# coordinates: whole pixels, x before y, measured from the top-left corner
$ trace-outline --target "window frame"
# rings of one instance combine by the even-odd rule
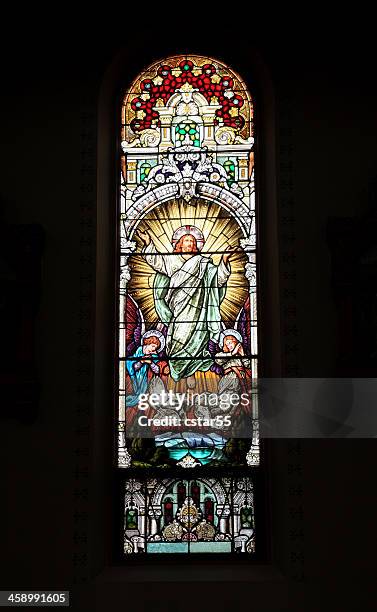
[[[206,469],[202,465],[199,475],[195,470],[187,468],[180,475],[175,467],[161,471],[150,468],[122,468],[118,466],[118,431],[116,430],[113,437],[113,466],[116,474],[114,491],[116,502],[116,519],[113,540],[113,553],[116,563],[122,565],[153,565],[164,560],[169,564],[181,563],[185,564],[214,562],[217,566],[236,561],[248,565],[256,565],[270,561],[270,545],[267,526],[268,517],[266,492],[268,488],[266,476],[268,468],[268,444],[264,441],[259,440],[260,456],[260,466],[247,466],[233,469],[219,468]],[[123,551],[124,503],[122,496],[122,487],[127,479],[135,478],[141,479],[169,476],[185,480],[209,477],[252,477],[254,481],[254,501],[258,496],[258,503],[254,507],[256,531],[258,519],[260,534],[256,535],[257,549],[254,554],[224,553],[145,553],[125,555]],[[261,349],[261,277],[260,254],[260,227],[259,152],[260,132],[258,119],[259,111],[258,97],[249,86],[247,79],[241,73],[241,77],[253,102],[254,130],[254,160],[257,160],[254,166],[255,196],[256,249],[258,335],[258,377],[262,376],[264,361]],[[120,212],[121,164],[122,156],[120,131],[120,120],[125,90],[128,85],[123,84],[116,96],[117,119],[116,142],[116,167],[117,171],[116,188],[116,214],[115,218],[116,238],[115,269],[116,313],[114,329],[116,360],[119,354],[119,334],[117,325],[119,320],[119,291],[120,237],[119,226]],[[113,400],[114,412],[114,423],[118,423],[119,414],[118,393],[118,367],[114,366],[114,396]],[[159,61],[163,63],[180,54],[174,54],[149,62],[148,67]],[[133,79],[131,83],[140,78],[146,68],[144,67]],[[210,59],[228,64],[212,56],[206,56]],[[221,476],[216,475],[217,469],[221,469]]]

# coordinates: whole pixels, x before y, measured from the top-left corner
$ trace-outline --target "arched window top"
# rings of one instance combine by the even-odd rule
[[[122,108],[122,140],[125,146],[133,145],[146,148],[160,144],[166,147],[179,143],[212,146],[216,144],[250,143],[253,136],[253,104],[251,96],[241,77],[227,66],[211,58],[194,55],[187,56],[174,56],[152,64],[134,81],[124,96]]]
[[[195,196],[216,203],[228,213],[237,217],[243,236],[251,247],[255,247],[254,142],[253,100],[242,78],[225,65],[211,58],[192,55],[166,58],[148,67],[128,88],[123,98],[121,118],[122,213],[124,221],[121,230],[122,243],[128,244],[142,216],[168,201],[181,199],[190,204]]]

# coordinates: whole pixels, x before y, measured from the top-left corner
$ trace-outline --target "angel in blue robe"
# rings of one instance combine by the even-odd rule
[[[126,408],[136,406],[139,402],[140,395],[148,392],[149,383],[153,376],[159,376],[161,372],[161,359],[158,354],[163,350],[165,343],[165,339],[162,333],[156,330],[150,330],[143,335],[142,340],[142,345],[138,347],[134,353],[126,361],[126,368],[131,380],[132,388],[132,393],[126,395]]]

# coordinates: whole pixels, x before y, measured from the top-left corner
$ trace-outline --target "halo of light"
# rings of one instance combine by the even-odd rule
[[[237,330],[228,328],[230,329],[228,329],[223,330],[220,334],[219,343],[220,348],[223,349],[224,345],[224,341],[226,336],[231,336],[235,337],[238,341],[242,343],[243,339],[241,335]]]
[[[157,337],[160,343],[160,347],[157,352],[161,352],[164,348],[166,343],[164,335],[159,331],[155,329],[152,329],[143,334],[142,339],[142,345],[144,339],[153,336]]]
[[[185,225],[178,228],[174,233],[172,239],[172,244],[174,248],[179,240],[185,235],[192,235],[196,240],[197,246],[200,251],[204,245],[204,236],[200,229],[193,225]]]

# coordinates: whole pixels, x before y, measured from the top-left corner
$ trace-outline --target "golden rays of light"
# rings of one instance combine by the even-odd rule
[[[220,261],[222,252],[226,250],[228,246],[239,247],[239,239],[242,238],[242,233],[236,221],[217,204],[198,199],[194,205],[187,203],[183,200],[175,200],[166,203],[153,210],[140,222],[138,229],[142,231],[148,230],[157,249],[161,253],[172,253],[171,241],[174,231],[184,225],[194,225],[203,232],[205,243],[202,252],[211,254],[213,262],[218,265]],[[137,253],[129,258],[131,277],[128,287],[130,293],[140,307],[145,320],[147,329],[153,327],[158,321],[158,317],[154,307],[153,294],[153,284],[155,272],[146,262],[140,254],[143,245],[136,234],[135,239],[137,243]],[[244,274],[246,259],[244,252],[240,249],[232,255],[230,260],[231,274],[228,280],[226,294],[221,306],[221,316],[226,326],[233,325],[240,310],[244,304],[248,293],[248,284]]]

